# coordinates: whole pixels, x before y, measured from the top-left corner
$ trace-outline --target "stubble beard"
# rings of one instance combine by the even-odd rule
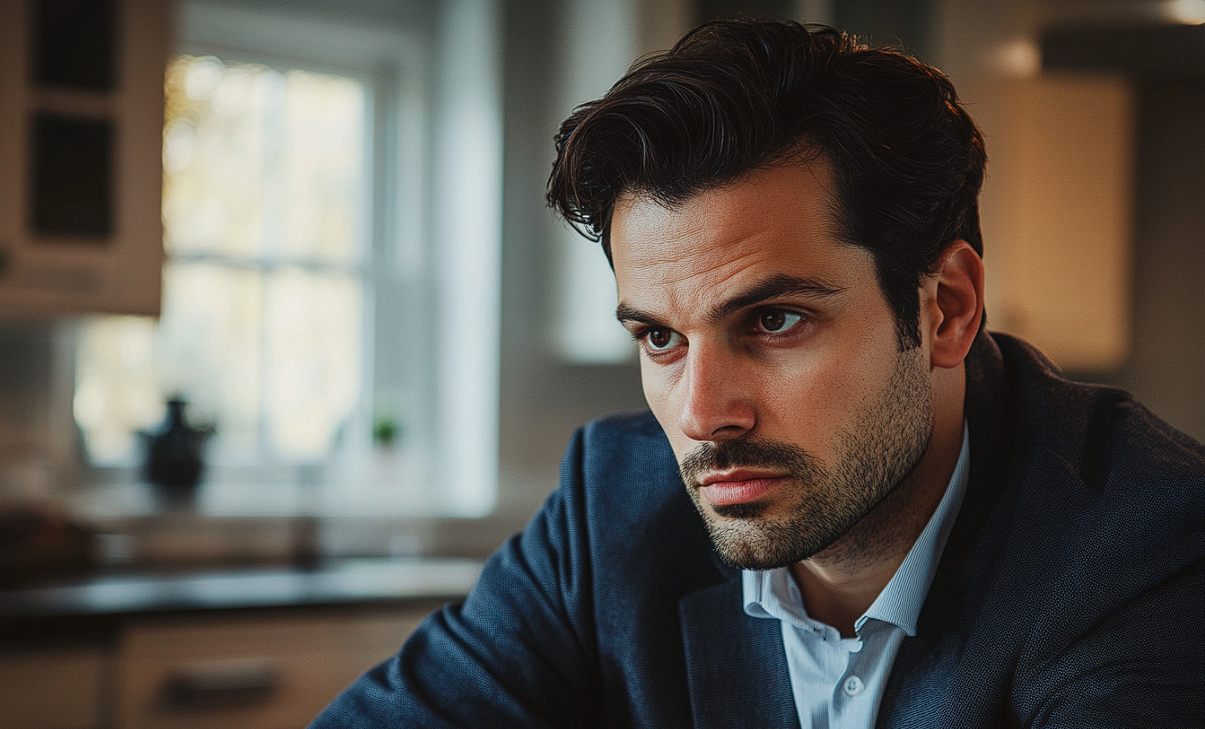
[[[872,510],[914,471],[929,447],[933,431],[933,394],[919,349],[900,352],[894,372],[874,403],[863,411],[852,429],[843,432],[838,442],[842,445],[840,459],[830,468],[797,445],[756,438],[702,444],[682,459],[680,470],[690,496],[703,518],[718,554],[726,563],[741,569],[765,570],[785,567],[811,557],[832,545]],[[776,493],[776,513],[768,513],[771,503],[755,502],[721,506],[704,505],[697,483],[705,472],[734,466],[764,468],[789,473],[788,494]],[[783,497],[791,502],[784,508],[780,504]]]

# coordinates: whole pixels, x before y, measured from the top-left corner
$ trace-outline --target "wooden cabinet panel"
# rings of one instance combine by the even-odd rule
[[[1050,74],[1001,82],[992,101],[998,116],[985,123],[990,161],[982,207],[988,277],[988,325],[993,329],[1018,335],[1033,342],[1060,367],[1077,371],[1111,371],[1127,360],[1130,346],[1130,274],[1132,263],[1133,193],[1132,150],[1134,102],[1131,86],[1123,77],[1079,74]]]
[[[158,314],[163,256],[161,209],[163,94],[163,75],[170,47],[170,0],[112,0],[112,53],[112,87],[76,88],[36,82],[33,63],[35,17],[40,6],[45,26],[69,17],[62,4],[41,0],[7,0],[0,4],[0,177],[0,318],[24,317],[73,312]]]
[[[279,729],[304,726],[346,686],[370,667],[393,654],[426,613],[415,612],[334,617],[291,617],[187,620],[134,625],[126,632],[120,649],[118,726],[124,729],[209,729],[213,727]]]
[[[68,649],[5,653],[0,656],[0,729],[91,729],[100,726],[101,694],[103,683],[104,654],[101,649]]]

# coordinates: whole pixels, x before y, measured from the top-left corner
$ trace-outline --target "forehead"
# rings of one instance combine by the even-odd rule
[[[782,275],[823,282],[835,288],[847,288],[874,266],[869,252],[843,242],[834,235],[832,183],[827,164],[819,161],[808,164],[792,163],[756,171],[730,185],[703,192],[671,207],[646,195],[624,194],[617,202],[611,224],[611,248],[621,303],[646,307],[655,305],[683,308],[706,306],[729,290],[759,283],[759,279]]]

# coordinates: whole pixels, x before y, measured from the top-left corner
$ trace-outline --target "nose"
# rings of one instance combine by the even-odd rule
[[[677,385],[681,398],[679,402],[679,426],[684,435],[694,441],[718,441],[742,437],[756,425],[756,412],[747,381],[733,353],[728,352],[722,347],[696,346],[689,351],[685,369]]]

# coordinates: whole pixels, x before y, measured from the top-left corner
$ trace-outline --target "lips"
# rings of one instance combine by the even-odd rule
[[[753,502],[765,499],[772,492],[787,480],[790,476],[768,473],[741,470],[710,474],[702,479],[698,488],[700,495],[713,506],[725,506]]]

